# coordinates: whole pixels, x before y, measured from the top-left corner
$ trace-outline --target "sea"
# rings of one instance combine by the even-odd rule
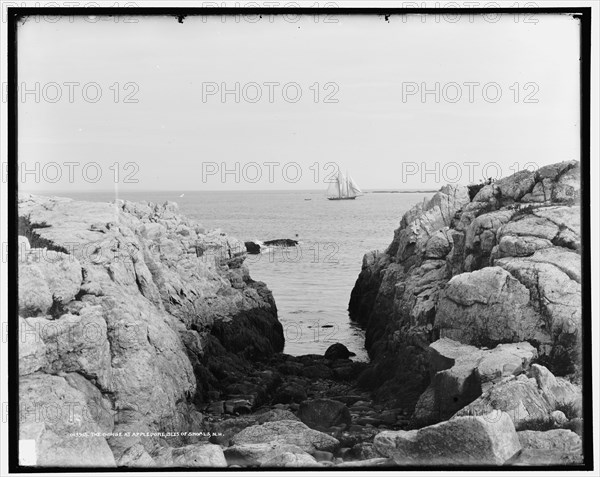
[[[248,255],[246,261],[253,279],[265,282],[273,293],[285,336],[285,352],[292,355],[323,354],[330,345],[337,342],[342,343],[356,354],[355,360],[367,361],[363,330],[349,319],[348,307],[351,291],[360,272],[363,255],[370,250],[384,250],[390,243],[403,214],[413,205],[432,196],[433,192],[368,192],[354,200],[328,201],[323,191],[191,191],[157,192],[145,191],[118,194],[120,199],[161,203],[168,201],[177,202],[182,213],[198,221],[207,229],[218,229],[243,241],[264,241],[286,238],[300,241],[297,247],[270,247],[258,255]],[[61,195],[80,200],[97,201],[113,201],[116,194],[97,192],[70,192]]]

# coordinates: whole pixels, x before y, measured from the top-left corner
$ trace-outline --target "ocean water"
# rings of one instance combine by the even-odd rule
[[[273,292],[286,338],[285,352],[294,355],[314,353],[321,354],[333,343],[341,342],[357,355],[355,359],[368,360],[364,345],[364,332],[349,320],[347,309],[351,291],[360,271],[364,252],[376,249],[383,250],[388,246],[403,214],[413,205],[430,197],[433,193],[367,193],[355,200],[341,201],[327,201],[322,191],[227,191],[217,192],[179,191],[175,192],[141,192],[120,194],[118,198],[136,201],[163,202],[167,200],[177,202],[181,212],[195,219],[210,229],[217,228],[243,241],[288,238],[299,240],[299,246],[291,248],[275,247],[259,255],[249,255],[247,261],[253,279],[264,281]],[[116,197],[109,193],[70,193],[61,194],[75,199],[97,201],[111,201]]]

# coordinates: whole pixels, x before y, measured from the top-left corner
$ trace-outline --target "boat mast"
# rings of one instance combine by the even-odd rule
[[[348,170],[346,170],[346,175],[345,179],[346,183],[346,197],[350,197],[349,179]]]

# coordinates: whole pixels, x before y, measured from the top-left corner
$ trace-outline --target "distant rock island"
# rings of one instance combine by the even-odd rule
[[[245,263],[247,245],[218,230],[210,231],[179,213],[177,205],[128,202],[98,203],[23,194],[19,198],[19,440],[35,440],[38,466],[269,468],[290,467],[390,467],[412,465],[519,465],[580,464],[582,460],[581,350],[580,175],[578,162],[564,162],[474,187],[445,187],[404,214],[390,246],[383,252],[368,252],[350,299],[350,317],[366,329],[366,346],[372,363],[355,362],[343,342],[332,345],[324,355],[289,356],[283,353],[284,335],[274,299],[266,284],[253,280]],[[62,410],[58,418],[40,419],[38,410],[49,406]]]
[[[428,189],[426,190],[377,190],[365,191],[365,193],[432,193],[436,192],[436,190]]]

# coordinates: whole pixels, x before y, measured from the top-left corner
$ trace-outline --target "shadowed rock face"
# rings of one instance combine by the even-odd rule
[[[19,257],[19,330],[24,339],[20,341],[21,398],[31,407],[69,401],[91,410],[83,418],[68,425],[34,420],[21,427],[21,439],[36,439],[39,464],[78,465],[87,460],[95,465],[149,465],[172,462],[191,467],[225,462],[220,449],[215,449],[209,461],[199,461],[200,449],[191,448],[201,439],[170,439],[166,443],[156,436],[103,437],[60,442],[67,432],[154,432],[191,429],[198,432],[202,417],[193,404],[203,402],[220,386],[219,377],[232,365],[241,373],[250,360],[265,358],[283,349],[284,339],[272,294],[263,283],[252,280],[244,263],[245,245],[218,231],[208,232],[199,224],[179,215],[176,204],[159,205],[127,202],[95,203],[24,195],[19,198],[19,235],[23,237]],[[160,455],[151,454],[159,446],[173,449]]]
[[[427,349],[430,343],[444,337],[472,346],[492,348],[501,343],[517,343],[526,341],[535,346],[539,359],[555,374],[578,379],[580,373],[581,327],[581,283],[579,181],[579,162],[571,161],[544,167],[535,172],[523,171],[482,187],[471,198],[466,187],[445,186],[427,202],[415,206],[404,215],[386,252],[371,252],[365,255],[361,272],[353,289],[349,305],[350,317],[366,328],[366,346],[374,364],[361,378],[363,385],[377,389],[377,398],[401,406],[413,407],[430,380]]]

